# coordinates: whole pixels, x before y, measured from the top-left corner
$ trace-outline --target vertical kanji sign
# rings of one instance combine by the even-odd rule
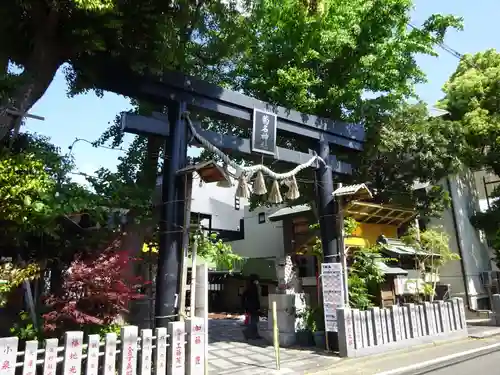
[[[5,338],[0,338],[0,375],[13,375],[15,374],[18,343],[18,337],[7,337]]]
[[[252,146],[252,151],[275,156],[276,144],[277,122],[277,117],[274,113],[263,111],[258,109],[254,109],[253,114]]]

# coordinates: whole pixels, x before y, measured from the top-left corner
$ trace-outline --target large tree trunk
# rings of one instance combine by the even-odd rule
[[[23,65],[23,71],[20,76],[21,84],[10,99],[10,101],[2,104],[3,107],[12,107],[22,114],[28,112],[33,106],[45,93],[64,60],[57,41],[56,33],[58,21],[58,15],[55,11],[51,11],[48,15],[41,14],[40,18],[35,20],[38,31],[36,37],[33,41],[33,47],[31,54]],[[13,116],[0,130],[0,140],[8,134],[14,129],[14,134],[16,135],[23,120],[23,116]],[[3,67],[5,61],[1,61]]]

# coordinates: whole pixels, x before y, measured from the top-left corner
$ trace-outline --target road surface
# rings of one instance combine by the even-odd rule
[[[418,372],[418,375],[469,375],[474,374],[478,375],[483,374],[500,374],[500,349],[488,354],[479,356],[472,359],[460,362],[453,365],[435,369],[430,371],[425,370]]]

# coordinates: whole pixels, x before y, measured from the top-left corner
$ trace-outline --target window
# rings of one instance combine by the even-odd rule
[[[234,206],[235,210],[240,210],[240,198],[236,196],[235,195],[235,199]]]
[[[262,212],[258,214],[258,223],[261,224],[265,223],[266,219],[265,214],[266,213]]]

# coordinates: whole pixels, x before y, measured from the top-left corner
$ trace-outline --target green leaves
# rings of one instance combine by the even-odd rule
[[[190,240],[191,247],[194,240],[198,241],[197,253],[199,256],[210,262],[214,262],[218,268],[231,271],[233,268],[236,262],[242,259],[240,256],[232,252],[231,245],[223,242],[215,232],[209,235],[203,232],[199,231],[192,235],[193,238]]]

